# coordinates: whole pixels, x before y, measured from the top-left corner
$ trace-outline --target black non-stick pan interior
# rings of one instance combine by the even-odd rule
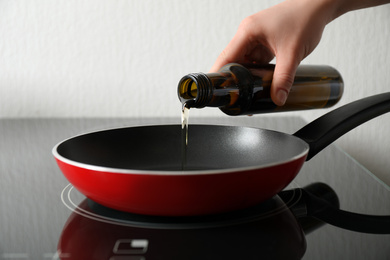
[[[114,129],[77,136],[66,141],[58,147],[58,153],[65,158],[76,162],[90,165],[121,169],[164,171],[181,171],[183,164],[182,133],[181,125],[160,125]],[[293,159],[308,151],[308,145],[300,139],[287,134],[268,130],[244,127],[219,126],[207,125],[190,125],[186,166],[185,170],[205,170],[228,169],[255,167],[263,167],[282,163]]]

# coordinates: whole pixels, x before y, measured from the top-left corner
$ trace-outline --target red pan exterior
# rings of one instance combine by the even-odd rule
[[[307,153],[288,162],[273,166],[263,168],[232,171],[224,173],[169,175],[140,173],[120,173],[99,171],[83,168],[67,163],[56,158],[57,163],[65,176],[74,187],[89,198],[98,203],[111,208],[127,212],[150,215],[171,216],[183,216],[202,215],[226,212],[252,206],[270,198],[282,190],[295,178],[305,161]]]

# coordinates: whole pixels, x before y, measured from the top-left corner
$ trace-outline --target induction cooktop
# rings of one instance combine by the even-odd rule
[[[390,259],[390,235],[356,231],[307,217],[308,207],[302,206],[305,190],[316,194],[314,187],[321,191],[317,195],[331,204],[346,211],[369,215],[390,215],[390,188],[380,181],[351,157],[333,144],[305,164],[293,183],[282,192],[268,201],[247,209],[210,216],[177,218],[145,216],[117,211],[103,206],[87,198],[76,190],[61,173],[51,154],[52,147],[61,140],[80,133],[116,127],[162,123],[177,123],[178,118],[140,119],[125,118],[115,119],[0,119],[0,259],[149,259],[378,259]],[[262,118],[258,121],[251,118],[191,118],[191,123],[213,123],[259,127],[292,133],[306,123],[299,117]]]

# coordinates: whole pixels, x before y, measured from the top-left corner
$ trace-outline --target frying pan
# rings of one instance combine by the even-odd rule
[[[390,92],[362,99],[346,105],[328,113],[307,125],[293,135],[269,130],[245,127],[206,125],[190,125],[187,154],[187,161],[182,171],[181,125],[161,125],[120,128],[84,134],[66,140],[53,147],[53,154],[62,172],[72,185],[87,197],[100,204],[118,210],[149,215],[174,216],[183,216],[213,214],[235,210],[255,205],[272,197],[286,187],[298,173],[304,163],[346,132],[375,117],[390,111]]]

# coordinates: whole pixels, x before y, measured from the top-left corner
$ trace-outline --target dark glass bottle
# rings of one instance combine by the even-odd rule
[[[339,101],[343,93],[343,81],[341,76],[337,70],[329,66],[319,65],[300,65],[297,69],[293,85],[284,106],[276,106],[271,99],[270,94],[270,89],[275,66],[271,64],[265,65],[243,65],[232,63],[223,67],[216,73],[200,73],[188,74],[181,79],[178,86],[178,94],[180,101],[188,107],[200,108],[205,107],[218,107],[225,113],[229,115],[243,115],[276,112],[281,112],[312,109],[319,108],[326,108],[334,105]]]

